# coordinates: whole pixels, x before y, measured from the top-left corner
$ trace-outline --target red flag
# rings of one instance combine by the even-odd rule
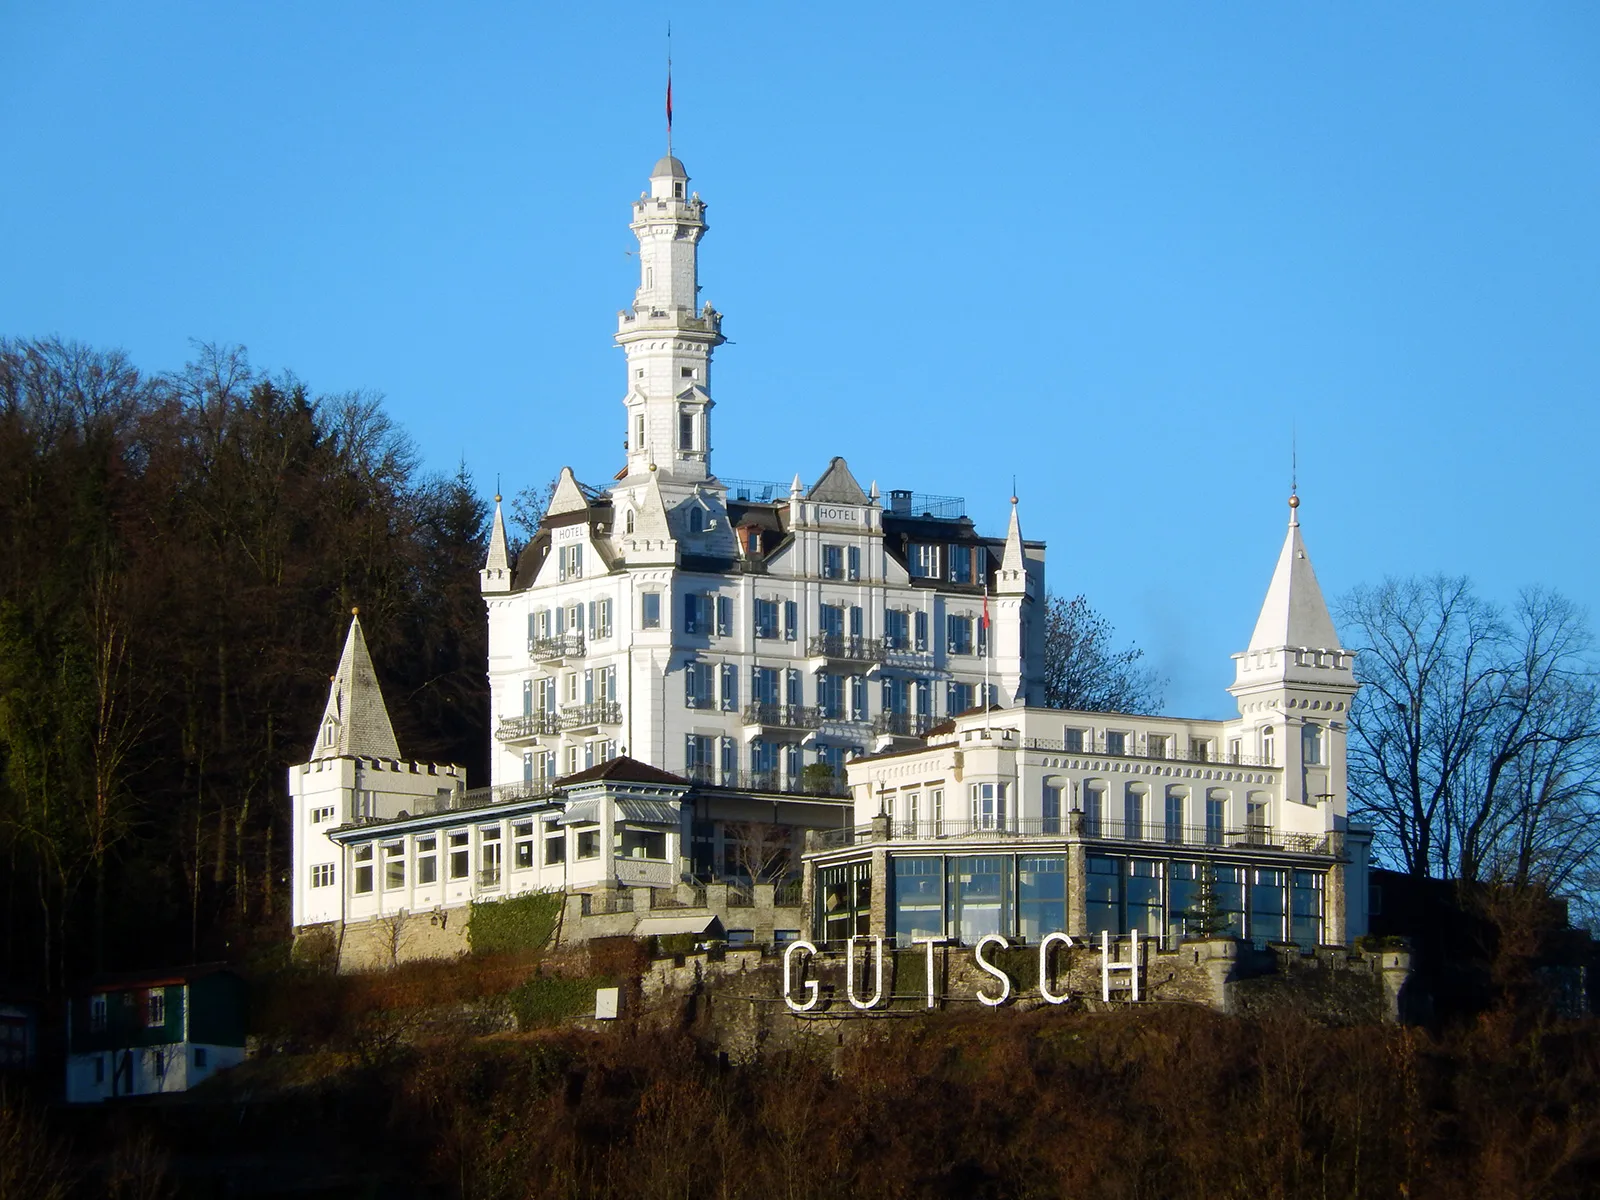
[[[988,629],[990,625],[989,607],[988,605],[987,594],[985,594],[983,599],[982,616],[981,620],[983,629]]]
[[[672,95],[672,85],[670,72],[667,80],[666,101],[666,115],[668,132],[671,132],[673,114]]]

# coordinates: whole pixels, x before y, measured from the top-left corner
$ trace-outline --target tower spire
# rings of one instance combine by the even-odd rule
[[[665,105],[667,144],[667,158],[673,157],[672,136],[673,110],[672,85],[671,28],[668,19],[666,30],[667,64],[666,98]]]

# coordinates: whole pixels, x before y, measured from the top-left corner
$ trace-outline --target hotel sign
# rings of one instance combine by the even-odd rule
[[[884,937],[851,936],[846,943],[846,997],[853,1009],[864,1013],[884,1005]],[[783,1000],[792,1013],[803,1014],[816,1010],[821,1002],[821,983],[815,978],[808,978],[806,968],[817,960],[820,952],[812,942],[802,940],[790,943],[784,953],[782,978]],[[1140,1001],[1140,936],[1136,930],[1128,935],[1129,957],[1125,962],[1117,959],[1109,932],[1101,932],[1099,955],[1102,1000],[1110,1002],[1113,975],[1126,975],[1130,1000]],[[992,933],[980,939],[972,949],[973,965],[993,978],[992,990],[976,989],[974,998],[987,1007],[1001,1007],[1013,997],[1010,977],[987,957],[992,948],[1008,948],[1010,941]],[[1049,966],[1052,949],[1058,945],[1070,949],[1079,943],[1064,932],[1047,934],[1038,945],[1038,992],[1046,1004],[1065,1004],[1071,996],[1052,991]],[[933,1010],[937,1003],[934,947],[947,941],[942,937],[917,937],[912,944],[926,947],[925,985],[926,1007]],[[857,983],[857,941],[872,942],[873,991],[870,997],[861,997]],[[860,963],[865,977],[867,961]],[[804,999],[796,999],[797,990]]]
[[[813,519],[816,523],[825,524],[845,525],[859,527],[865,524],[864,515],[865,510],[858,506],[827,504],[813,504],[811,508]]]

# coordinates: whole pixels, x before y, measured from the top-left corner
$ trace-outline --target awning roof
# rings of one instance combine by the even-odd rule
[[[634,937],[661,936],[690,933],[695,934],[713,931],[721,932],[721,923],[715,915],[687,915],[683,916],[644,917],[639,919],[633,931]]]
[[[681,824],[680,811],[676,805],[662,801],[619,798],[617,804],[622,820],[631,824],[662,825],[676,828]]]
[[[599,811],[601,800],[596,798],[572,802],[558,820],[558,824],[564,826],[599,823],[600,817]]]

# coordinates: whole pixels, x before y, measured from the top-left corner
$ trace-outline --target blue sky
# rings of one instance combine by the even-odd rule
[[[1599,582],[1593,528],[1600,346],[1600,9],[1580,4],[708,5],[674,18],[676,147],[710,209],[701,280],[732,342],[718,353],[713,466],[724,476],[813,479],[839,453],[865,482],[964,495],[981,528],[1000,532],[1015,473],[1026,535],[1048,540],[1051,587],[1085,594],[1170,677],[1169,708],[1201,716],[1228,712],[1229,654],[1245,644],[1282,538],[1292,429],[1297,434],[1305,537],[1327,592],[1413,570],[1464,572],[1496,599],[1541,582],[1592,606]],[[0,0],[1,335],[60,335],[126,351],[146,370],[179,368],[196,340],[245,343],[258,367],[293,370],[316,390],[375,389],[440,471],[465,458],[486,493],[549,478],[562,463],[602,481],[621,463],[623,365],[609,335],[635,284],[627,208],[662,149],[663,25],[624,5],[261,3],[46,4]]]

